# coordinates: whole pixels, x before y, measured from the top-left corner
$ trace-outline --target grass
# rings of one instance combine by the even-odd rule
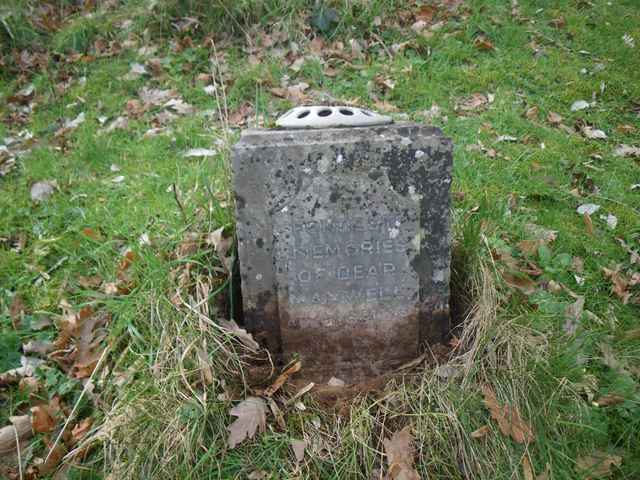
[[[0,79],[3,99],[32,81],[38,103],[22,126],[7,120],[0,129],[2,139],[27,128],[37,141],[0,184],[0,365],[3,371],[19,365],[19,345],[33,339],[52,340],[57,336],[63,299],[76,309],[89,305],[110,311],[109,356],[95,379],[97,395],[83,402],[79,417],[92,416],[95,425],[75,449],[92,448],[72,461],[72,478],[246,478],[264,471],[264,478],[380,478],[387,469],[383,440],[407,424],[412,426],[418,451],[416,467],[423,478],[524,478],[522,459],[527,456],[535,473],[555,479],[578,478],[577,459],[600,450],[623,457],[612,478],[632,478],[640,468],[638,305],[622,303],[601,270],[620,264],[629,274],[635,270],[617,238],[638,250],[640,235],[638,202],[640,170],[637,160],[612,155],[617,144],[637,144],[640,56],[622,40],[626,33],[640,40],[639,15],[635,1],[519,1],[519,17],[513,18],[509,2],[471,0],[455,16],[438,13],[445,22],[428,37],[415,34],[408,25],[393,25],[412,9],[401,2],[379,0],[371,2],[332,2],[341,19],[326,35],[326,42],[356,39],[372,42],[365,58],[338,62],[335,77],[325,75],[319,59],[308,59],[299,71],[288,69],[276,51],[268,50],[255,66],[248,59],[246,30],[254,46],[257,32],[286,29],[305,53],[311,31],[302,29],[314,8],[313,2],[253,2],[215,3],[209,12],[204,2],[158,2],[150,14],[147,2],[127,1],[115,8],[90,12],[70,10],[58,30],[46,33],[29,24],[28,2],[14,2],[3,36],[6,69]],[[268,431],[230,451],[225,446],[231,405],[248,395],[255,356],[216,322],[225,315],[219,299],[229,294],[215,250],[202,239],[219,227],[234,228],[229,192],[228,153],[238,131],[227,132],[217,119],[217,99],[203,92],[198,74],[211,74],[213,51],[206,35],[216,35],[215,81],[223,80],[230,114],[248,102],[270,123],[293,103],[270,95],[286,74],[290,83],[308,82],[309,89],[376,108],[375,98],[391,104],[418,122],[434,103],[443,113],[432,121],[454,140],[454,224],[458,251],[456,280],[470,293],[472,308],[457,336],[460,347],[447,363],[459,375],[443,379],[432,365],[394,379],[379,391],[361,394],[335,411],[303,396],[305,410],[284,406],[286,428],[279,427],[270,414]],[[99,117],[118,117],[142,87],[174,89],[198,111],[170,121],[170,134],[143,139],[158,108],[130,120],[127,129],[100,134]],[[0,392],[1,422],[57,395],[70,407],[78,401],[83,384],[49,363],[36,374],[44,386],[33,398],[14,385]],[[536,441],[524,447],[501,434],[482,403],[481,385],[491,383],[500,401],[515,406],[532,425]],[[502,274],[506,252],[523,265],[527,259],[541,269],[535,294],[525,295],[505,283]],[[97,275],[105,283],[117,281],[122,257],[129,248],[137,254],[129,272],[131,291],[124,295],[107,295],[102,287],[88,287],[82,278]],[[31,50],[34,39],[51,50],[46,70],[17,71],[10,48]],[[138,47],[155,45],[163,66],[163,75],[123,81],[131,62],[145,62]],[[557,240],[528,257],[516,246],[520,240],[531,239],[528,223],[557,231]],[[590,140],[562,130],[546,120],[550,112],[559,113],[568,127],[585,122],[607,132],[607,140]],[[93,55],[95,40],[137,42],[114,55],[64,63],[73,51]],[[569,292],[585,297],[585,312],[575,335],[564,333],[565,309],[576,300]],[[473,93],[491,94],[495,100],[480,110],[463,116],[455,107]],[[37,204],[29,199],[31,184],[54,179],[59,187],[49,200]],[[590,235],[575,208],[585,202],[600,205]],[[200,18],[198,30],[176,33],[170,21],[190,15]],[[73,119],[83,111],[87,120],[63,138],[55,137],[63,119]],[[13,326],[8,309],[18,295],[27,307],[18,329]],[[309,442],[303,463],[295,463],[289,441],[302,438]],[[215,157],[185,159],[183,152],[196,147],[217,149]],[[607,408],[592,403],[606,394],[620,395],[624,401]],[[486,52],[473,46],[479,34],[489,38],[495,49]],[[597,101],[590,109],[572,112],[570,105],[577,100]],[[37,332],[31,325],[48,316],[55,324]],[[599,215],[615,214],[618,225],[611,231]],[[212,381],[203,378],[202,351],[212,369]],[[43,435],[36,435],[31,451],[42,456]],[[395,81],[394,89],[384,89],[375,82],[378,76]],[[190,36],[193,44],[177,49],[169,43]],[[491,432],[477,440],[470,434],[486,424]],[[390,58],[386,51],[407,40],[408,46]],[[584,260],[584,271],[576,272],[571,265],[575,256]],[[201,236],[196,248],[186,248],[191,232]],[[56,87],[68,77],[73,81],[61,94]],[[517,142],[498,142],[500,135],[516,136]],[[5,103],[0,112],[8,120],[12,108]],[[524,113],[535,105],[539,113],[530,119]],[[561,16],[565,23],[560,29],[549,23]],[[480,142],[496,156],[472,147]]]

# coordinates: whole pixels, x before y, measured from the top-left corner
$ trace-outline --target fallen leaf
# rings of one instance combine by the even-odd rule
[[[344,381],[340,379],[335,377],[331,377],[327,383],[328,386],[335,387],[343,387],[345,386],[345,382]]]
[[[614,155],[618,157],[631,157],[640,158],[640,147],[636,146],[631,146],[624,144],[620,144],[614,151]]]
[[[233,238],[229,237],[225,238],[223,234],[224,232],[224,227],[220,227],[206,236],[206,243],[213,246],[220,261],[223,266],[228,273],[231,273],[233,265],[233,255],[228,255],[233,245]]]
[[[130,69],[128,73],[122,77],[125,80],[135,80],[139,78],[144,75],[147,75],[148,73],[144,65],[139,63],[133,62],[130,65]]]
[[[593,402],[595,406],[601,407],[617,405],[624,402],[625,398],[619,395],[615,394],[608,394],[599,398]]]
[[[627,304],[632,294],[628,290],[629,282],[625,275],[619,271],[619,267],[614,270],[603,267],[602,269],[605,276],[607,278],[612,282],[611,292],[615,294],[619,298],[623,301],[623,304]]]
[[[55,345],[49,341],[42,341],[32,340],[23,345],[22,349],[25,354],[30,354],[35,353],[44,356],[51,352],[55,350]]]
[[[525,452],[525,454],[522,459],[522,463],[523,473],[524,480],[534,480],[534,474],[532,466],[528,456]]]
[[[575,334],[580,322],[584,308],[585,301],[583,296],[579,296],[575,303],[568,305],[565,309],[565,323],[563,328],[565,332],[570,335]]]
[[[37,202],[41,202],[46,200],[54,193],[57,188],[57,183],[54,181],[41,181],[33,184],[30,189],[30,194],[31,200]]]
[[[571,111],[574,112],[589,108],[590,104],[587,102],[583,100],[576,100],[571,106]]]
[[[98,242],[103,240],[102,233],[101,235],[100,231],[89,227],[86,227],[82,229],[82,234],[87,237],[93,240]]]
[[[602,215],[600,216],[601,220],[605,221],[610,229],[613,230],[616,228],[618,221],[617,217],[614,215],[609,213],[607,216]]]
[[[474,39],[474,45],[477,49],[485,51],[490,51],[494,49],[494,46],[492,42],[486,37],[482,35],[479,36]]]
[[[558,114],[554,112],[549,112],[548,116],[547,117],[547,121],[553,125],[558,125],[562,123],[563,118]]]
[[[175,90],[171,90],[151,89],[146,87],[142,87],[138,94],[140,98],[145,105],[149,105],[158,106],[163,105],[171,99],[177,96],[177,92]]]
[[[414,440],[412,435],[410,426],[406,426],[401,430],[394,433],[390,439],[384,439],[385,452],[387,456],[388,470],[386,478],[389,480],[420,480],[420,476],[414,467]]]
[[[288,368],[280,375],[278,377],[271,386],[264,390],[263,395],[269,397],[271,396],[282,387],[289,377],[301,369],[301,361],[296,361],[293,365]]]
[[[212,149],[198,148],[190,149],[183,154],[183,157],[189,158],[192,157],[211,157],[216,155],[217,151]]]
[[[600,209],[600,205],[594,204],[584,204],[579,206],[576,210],[578,214],[582,215],[586,214],[590,216],[592,215]]]
[[[581,477],[586,480],[590,480],[609,476],[612,472],[611,470],[614,466],[619,467],[622,462],[622,457],[609,454],[603,451],[597,451],[592,454],[580,457],[576,461],[576,468]]]
[[[230,415],[238,417],[229,427],[230,432],[227,443],[231,450],[246,439],[250,439],[254,437],[257,431],[264,432],[266,429],[266,406],[264,401],[258,397],[249,397],[228,411]]]
[[[534,434],[532,428],[527,422],[523,420],[517,408],[507,405],[500,405],[492,388],[488,385],[483,385],[482,390],[484,397],[484,404],[488,409],[492,418],[496,421],[500,430],[505,436],[509,436],[518,443],[529,443],[535,440]]]
[[[93,419],[91,417],[87,417],[82,420],[76,424],[73,428],[71,432],[71,445],[77,444],[87,433],[90,429],[93,423]]]
[[[169,108],[179,114],[183,115],[187,115],[191,114],[195,112],[195,108],[190,104],[186,102],[180,98],[172,98],[164,104],[164,107]]]
[[[525,274],[515,274],[508,272],[502,272],[502,276],[505,282],[510,286],[516,288],[524,293],[524,294],[529,295],[535,292],[537,286],[536,282],[531,279]]]
[[[491,429],[489,425],[484,425],[471,433],[471,437],[475,439],[483,438],[485,436],[491,431]]]
[[[592,127],[587,125],[584,125],[581,129],[581,131],[584,137],[591,139],[606,139],[607,137],[606,133],[603,131]]]
[[[9,307],[9,313],[11,320],[12,325],[15,330],[19,329],[20,326],[27,307],[22,296],[16,293],[13,298]]]
[[[123,116],[119,116],[113,120],[108,126],[98,131],[101,134],[106,133],[110,133],[116,130],[123,130],[128,128],[128,118]]]
[[[479,93],[475,93],[463,100],[462,103],[458,104],[458,109],[464,111],[470,111],[479,110],[484,108],[488,105],[489,101],[488,97],[486,95]]]
[[[32,427],[34,432],[39,433],[47,433],[53,431],[56,425],[56,421],[52,413],[47,405],[39,405],[31,408],[32,420]]]
[[[226,320],[219,318],[218,321],[222,327],[230,333],[235,336],[246,346],[255,351],[259,350],[259,344],[253,339],[252,335],[245,330],[239,327],[234,320]]]
[[[72,130],[76,128],[85,121],[85,116],[84,112],[82,112],[76,116],[73,120],[65,120],[65,122],[63,128],[66,130]]]
[[[291,446],[297,463],[303,462],[305,448],[307,447],[307,443],[305,440],[301,440],[293,439],[291,442]]]
[[[202,373],[205,384],[212,385],[214,381],[213,371],[210,364],[208,356],[205,350],[199,347],[196,351],[197,351],[198,360],[199,360],[200,369]]]

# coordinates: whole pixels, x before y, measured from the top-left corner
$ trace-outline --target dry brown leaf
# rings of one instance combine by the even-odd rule
[[[526,255],[531,256],[536,255],[540,246],[544,244],[544,241],[540,240],[523,240],[519,242],[518,241],[517,245],[520,251]]]
[[[595,479],[609,476],[612,472],[611,470],[613,466],[619,467],[622,462],[622,457],[609,454],[603,451],[597,451],[592,454],[580,457],[576,460],[576,468],[581,477],[587,480]]]
[[[200,369],[202,373],[205,384],[212,385],[214,380],[213,371],[210,365],[208,356],[205,350],[199,347],[197,350],[198,361],[199,360]]]
[[[601,407],[608,406],[612,406],[617,405],[624,402],[625,398],[619,395],[615,394],[608,394],[601,397],[594,401],[595,406]]]
[[[526,295],[530,295],[536,291],[537,286],[536,282],[524,274],[515,274],[508,272],[502,272],[502,276],[506,284],[510,286],[519,290]]]
[[[488,105],[489,101],[488,97],[486,95],[479,93],[474,93],[469,97],[465,98],[462,102],[458,104],[458,109],[464,111],[470,111],[479,110],[484,108]]]
[[[537,106],[532,106],[526,110],[525,115],[526,118],[531,121],[536,121],[538,118],[539,110]]]
[[[291,442],[291,446],[297,463],[303,462],[305,448],[307,447],[307,443],[305,440],[301,440],[293,439]]]
[[[280,375],[278,377],[271,386],[264,390],[264,396],[270,397],[271,396],[282,387],[289,377],[301,369],[301,361],[296,361],[293,365],[288,368]]]
[[[171,99],[174,98],[179,94],[174,90],[168,90],[154,89],[143,87],[138,93],[139,96],[144,105],[160,106],[164,104]]]
[[[593,236],[594,231],[593,224],[591,217],[586,211],[583,215],[583,219],[585,226],[586,231],[588,235]]]
[[[391,480],[420,480],[420,476],[414,467],[414,441],[410,426],[406,426],[401,430],[394,433],[391,439],[385,439],[384,444],[388,465],[389,465],[386,479]]]
[[[266,429],[266,406],[264,400],[258,397],[249,397],[229,411],[230,415],[238,417],[229,427],[230,432],[227,443],[231,450],[246,439],[250,439],[254,437],[257,431],[264,432]]]
[[[56,425],[56,421],[48,405],[39,405],[31,408],[32,418],[32,427],[34,432],[41,433],[47,433],[53,431]]]
[[[76,424],[73,428],[71,432],[71,437],[70,441],[71,445],[77,444],[87,433],[90,429],[93,423],[93,419],[91,417],[87,417],[82,420]]]
[[[219,259],[226,271],[230,274],[233,266],[233,255],[229,255],[229,253],[232,248],[234,242],[233,237],[224,238],[224,227],[221,227],[216,230],[208,234],[206,240],[206,244],[213,246]]]
[[[484,397],[484,403],[490,412],[491,417],[496,421],[501,431],[505,436],[509,436],[518,443],[529,443],[535,440],[533,429],[527,422],[523,420],[518,409],[509,405],[500,405],[492,388],[488,385],[483,385],[482,390]]]
[[[613,270],[603,267],[602,269],[605,276],[607,278],[612,282],[611,292],[615,294],[619,298],[622,300],[623,304],[627,304],[632,294],[628,290],[629,282],[625,276],[619,271],[619,267]]]
[[[226,329],[230,333],[238,338],[244,345],[253,350],[257,350],[260,348],[258,343],[254,340],[251,334],[244,329],[240,328],[234,320],[217,319],[222,327]]]
[[[524,480],[534,480],[534,473],[533,468],[530,461],[529,457],[526,453],[522,458],[522,462],[523,474]]]
[[[606,133],[603,131],[595,128],[588,125],[584,125],[581,129],[581,132],[585,138],[592,139],[606,139],[607,137]]]
[[[228,118],[228,123],[233,126],[239,127],[245,125],[247,122],[247,118],[253,114],[253,108],[249,103],[244,103],[235,111],[230,114]]]
[[[565,318],[564,331],[571,335],[575,334],[580,322],[584,308],[585,301],[583,296],[579,296],[575,303],[568,305],[565,310]]]
[[[614,150],[614,155],[620,157],[631,157],[640,158],[640,147],[636,146],[630,146],[625,144],[621,144]]]
[[[472,438],[477,439],[482,438],[488,434],[491,430],[489,425],[485,425],[481,427],[472,432],[471,435]]]
[[[548,116],[547,117],[547,121],[553,125],[558,125],[562,123],[563,118],[558,114],[554,112],[549,112]]]
[[[17,294],[13,296],[9,309],[9,313],[11,320],[12,325],[15,330],[19,329],[23,316],[26,310],[26,305],[21,295]]]
[[[481,36],[476,37],[474,41],[474,45],[477,49],[485,51],[490,51],[494,49],[494,46],[492,42],[486,37],[481,35]]]

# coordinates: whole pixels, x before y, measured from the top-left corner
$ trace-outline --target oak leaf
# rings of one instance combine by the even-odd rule
[[[238,417],[229,427],[229,435],[227,443],[231,450],[246,439],[255,437],[256,431],[264,432],[266,428],[266,406],[264,401],[258,397],[248,397],[229,411],[230,415]]]
[[[612,473],[611,470],[613,466],[619,467],[622,462],[622,457],[615,455],[611,455],[602,451],[597,451],[595,453],[578,458],[576,462],[576,468],[585,480],[607,477]]]
[[[518,443],[529,443],[535,440],[533,429],[521,416],[517,408],[509,405],[500,405],[494,391],[489,385],[483,385],[482,390],[484,397],[484,404],[488,409],[492,418],[496,421],[500,430],[504,435],[509,436]]]
[[[414,467],[414,453],[413,436],[411,433],[411,427],[407,426],[401,430],[394,433],[391,439],[384,439],[384,445],[389,467],[386,478],[388,480],[420,480],[420,476]]]

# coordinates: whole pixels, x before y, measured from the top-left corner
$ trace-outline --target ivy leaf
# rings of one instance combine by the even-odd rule
[[[326,7],[322,5],[318,5],[311,16],[311,24],[314,28],[322,33],[328,33],[339,21],[339,17],[338,13],[335,9]]]

